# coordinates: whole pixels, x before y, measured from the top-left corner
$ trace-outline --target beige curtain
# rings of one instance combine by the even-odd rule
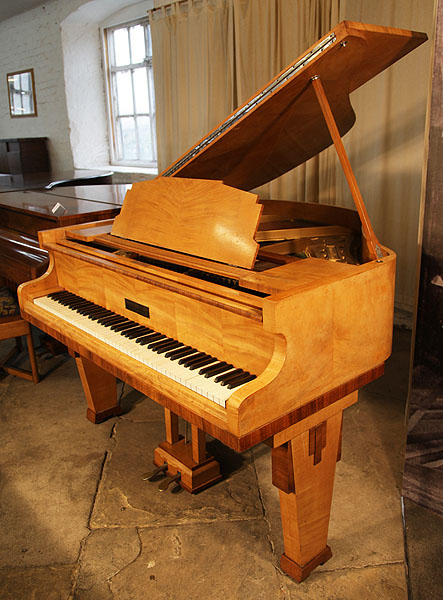
[[[338,22],[339,0],[187,0],[170,4],[150,12],[154,65],[154,82],[156,94],[158,154],[160,172],[164,169],[226,117]],[[296,194],[292,184],[285,187],[292,193],[285,199],[294,199]]]
[[[356,124],[344,138],[344,142],[375,231],[380,241],[397,253],[396,306],[412,314],[413,310],[416,284],[417,244],[424,146],[424,137],[431,52],[433,43],[432,39],[363,86],[351,95],[351,101],[357,116]],[[434,0],[346,0],[341,0],[340,20],[345,19],[426,32],[431,39],[433,31]],[[352,200],[341,170],[337,165],[337,202],[352,207]]]
[[[343,19],[424,31],[430,35],[433,29],[433,0],[242,0],[189,0],[175,3],[150,13],[152,31],[157,112],[157,124],[160,170],[164,169],[206,134],[236,108],[336,24]],[[416,244],[419,210],[425,112],[431,41],[353,93],[351,98],[357,117],[356,124],[345,137],[344,141],[375,230],[381,242],[398,253],[397,283],[397,305],[409,311],[413,308],[417,249]],[[332,147],[298,168],[258,190],[261,196],[288,200],[311,201],[352,206],[352,198]]]
[[[154,80],[156,100],[156,116],[159,171],[163,170],[234,110],[235,87],[233,57],[233,27],[231,2],[223,0],[190,0],[164,6],[149,13],[152,32]]]
[[[232,3],[234,7],[236,79],[238,92],[238,103],[241,104],[313,44],[339,22],[339,10],[340,0],[299,1],[275,0],[261,0],[257,2],[250,0],[237,0]],[[327,151],[293,171],[256,190],[261,197],[278,199],[308,201],[319,201],[320,181],[324,179],[330,184],[324,187],[321,202],[329,202],[334,190],[334,156]]]

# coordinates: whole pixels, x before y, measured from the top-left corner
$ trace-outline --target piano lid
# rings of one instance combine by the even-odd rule
[[[342,137],[355,123],[355,115],[349,100],[350,93],[418,46],[428,39],[426,34],[390,28],[343,21],[298,59],[284,70],[160,175],[221,180],[226,184],[245,190],[250,190],[274,179],[306,161],[332,144],[330,136],[311,83],[311,78],[316,75],[320,77]]]

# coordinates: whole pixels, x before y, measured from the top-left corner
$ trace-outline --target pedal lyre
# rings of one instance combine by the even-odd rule
[[[153,481],[158,475],[166,473],[168,466],[166,462],[165,463],[157,467],[153,470],[149,472],[145,473],[141,476],[142,480],[149,481]]]

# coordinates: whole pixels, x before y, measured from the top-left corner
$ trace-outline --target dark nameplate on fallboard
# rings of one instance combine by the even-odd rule
[[[138,303],[129,299],[125,298],[125,308],[143,316],[149,318],[150,314],[150,312],[149,307]]]

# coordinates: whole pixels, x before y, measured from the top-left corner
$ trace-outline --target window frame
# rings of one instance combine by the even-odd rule
[[[106,94],[108,117],[108,123],[110,135],[110,154],[111,164],[118,166],[127,166],[149,168],[157,168],[157,150],[156,127],[155,95],[153,87],[152,58],[152,44],[150,40],[149,19],[146,17],[103,28],[104,52],[106,71]],[[135,63],[131,62],[125,65],[116,66],[113,32],[120,29],[127,29],[129,51],[131,52],[129,33],[130,28],[138,25],[143,25],[144,29],[145,46],[149,54],[142,62]],[[135,122],[136,145],[138,158],[132,159],[119,158],[123,155],[123,150],[120,145],[119,120],[123,117],[133,117]],[[118,72],[129,71],[131,76],[133,112],[126,115],[118,115],[118,100],[116,82]],[[134,72],[138,69],[146,69],[147,77],[149,112],[137,112],[134,85]],[[153,152],[153,160],[140,159],[140,153],[139,139],[140,132],[137,126],[137,117],[148,117],[150,120],[151,140]],[[130,62],[133,59],[130,54]],[[148,71],[151,70],[151,78]]]

